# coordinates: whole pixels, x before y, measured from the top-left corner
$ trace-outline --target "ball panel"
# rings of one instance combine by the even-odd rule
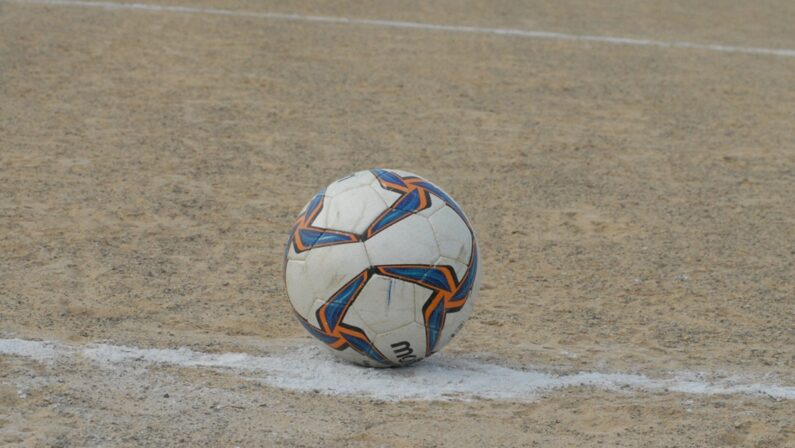
[[[324,195],[322,198],[322,207],[314,218],[311,223],[312,226],[320,229],[324,229],[328,228],[328,205],[332,198]]]
[[[470,262],[472,246],[472,234],[469,228],[462,218],[451,208],[448,205],[432,215],[428,219],[434,231],[435,238],[438,244],[441,256],[466,264]]]
[[[375,178],[370,185],[370,186],[383,200],[388,206],[392,206],[395,202],[401,195],[400,193],[393,191],[387,189],[382,186],[378,178]]]
[[[382,212],[388,208],[386,203],[379,194],[368,185],[360,185],[336,194],[331,198],[327,196],[322,208],[314,222],[313,226],[334,230],[359,234],[363,233],[368,227]]]
[[[375,347],[379,350],[391,361],[397,364],[409,364],[425,357],[425,327],[416,323],[412,323],[389,332],[379,334],[375,336],[374,343]]]
[[[368,321],[363,318],[358,311],[354,307],[358,300],[351,305],[352,306],[348,309],[343,322],[347,325],[349,325],[357,328],[363,331],[371,341],[377,333],[370,325]],[[361,295],[358,297],[361,298]]]
[[[328,299],[322,298],[315,298],[308,309],[307,313],[304,317],[307,321],[310,324],[317,328],[322,327],[318,319],[317,314],[318,310],[325,304]]]
[[[451,266],[454,270],[458,279],[462,278],[466,272],[467,268],[467,265],[461,262],[442,256],[434,264],[437,266]]]
[[[291,242],[288,242],[288,246],[286,250],[287,256],[287,260],[304,261],[309,253],[308,251],[296,252]]]
[[[424,217],[417,215],[411,215],[389,227],[387,231],[379,233],[364,243],[368,255],[373,265],[407,264],[432,264],[440,256],[432,228],[428,220]]]
[[[349,347],[342,350],[336,350],[331,348],[326,345],[321,343],[326,348],[339,358],[352,363],[369,367],[388,367],[388,365],[379,363],[375,361],[367,356],[360,353]]]
[[[299,283],[306,283],[313,291],[312,299],[321,298],[325,300],[330,298],[356,275],[369,267],[369,261],[363,245],[359,243],[353,243],[317,248],[310,250],[304,262],[307,268],[304,277],[294,279]]]
[[[431,205],[427,208],[419,211],[417,214],[426,217],[426,218],[431,216],[447,205],[442,198],[441,200],[438,196],[431,195]]]
[[[305,215],[310,214],[316,214],[318,208],[330,198],[325,195],[323,191],[322,191],[311,198],[305,205],[301,211],[298,216],[299,219],[305,218],[309,218]],[[318,216],[314,216],[310,219],[316,220]]]
[[[446,318],[446,322],[438,342],[437,351],[448,344],[453,337],[458,334],[465,323],[471,315],[479,290],[480,274],[478,268],[476,275],[469,297],[465,304],[459,311],[455,312],[447,313]]]
[[[425,325],[425,319],[424,315],[423,308],[430,298],[434,293],[434,291],[430,289],[422,287],[417,286],[415,290],[414,303],[414,318],[415,322],[419,324],[424,327]]]
[[[372,332],[367,335],[387,332],[406,325],[415,321],[416,310],[415,303],[416,289],[427,292],[425,288],[399,280],[377,275],[371,278],[351,307]]]
[[[335,197],[339,194],[346,191],[371,184],[375,180],[375,176],[369,171],[366,170],[357,172],[339,179],[331,183],[325,190],[325,195],[331,197]]]
[[[386,367],[387,363],[381,363],[375,360],[371,357],[359,352],[353,347],[349,345],[341,350],[333,348],[325,344],[318,340],[322,345],[330,350],[336,355],[346,360],[357,364],[374,367]],[[371,341],[375,333],[351,306],[346,312],[344,318],[344,323],[347,328],[352,328],[364,332],[367,338]],[[311,319],[308,321],[313,325],[320,326],[317,316],[317,312],[326,302],[326,300],[317,299],[311,308]],[[365,348],[369,351],[372,343]]]
[[[315,293],[310,282],[305,281],[310,272],[307,265],[304,261],[296,260],[288,260],[285,273],[288,296],[294,310],[300,315],[306,319],[310,307],[315,298]]]
[[[456,208],[460,209],[460,207],[454,199],[444,190],[437,185],[429,181],[423,177],[418,175],[417,174],[402,170],[389,169],[388,171],[399,175],[402,177],[412,177],[417,178],[429,186],[431,190],[435,190],[434,195],[448,201]]]

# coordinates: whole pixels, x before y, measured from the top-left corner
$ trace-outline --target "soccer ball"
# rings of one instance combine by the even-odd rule
[[[362,365],[380,367],[407,365],[422,359],[441,349],[459,331],[471,312],[478,286],[478,254],[475,236],[465,215],[457,203],[436,185],[414,174],[396,170],[375,169],[359,172],[335,181],[317,195],[304,207],[291,231],[285,253],[285,279],[288,295],[296,316],[308,332],[344,359]]]

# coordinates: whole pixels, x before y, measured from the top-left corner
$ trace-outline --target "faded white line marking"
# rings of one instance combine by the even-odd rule
[[[161,364],[190,368],[207,368],[231,371],[276,387],[301,392],[318,391],[325,394],[366,396],[381,400],[439,400],[484,398],[508,400],[530,400],[542,393],[573,387],[589,387],[607,390],[628,390],[657,393],[674,392],[707,395],[732,394],[760,395],[789,400],[795,399],[795,387],[749,381],[748,377],[708,379],[706,375],[689,372],[677,374],[670,378],[657,379],[638,374],[586,372],[558,375],[539,371],[515,369],[439,354],[413,367],[400,369],[369,369],[338,362],[332,355],[315,346],[300,346],[286,353],[261,356],[238,353],[209,354],[185,349],[145,349],[105,344],[72,346],[51,342],[14,339],[0,339],[0,355],[21,356],[45,362],[51,362],[79,357],[90,359],[101,367],[118,371],[117,367],[127,364],[146,366]]]
[[[448,25],[418,22],[294,14],[221,9],[213,8],[134,3],[117,3],[113,2],[70,0],[0,0],[0,2],[97,8],[113,10],[136,10],[143,11],[214,15],[280,20],[379,27],[460,33],[481,34],[517,37],[521,38],[592,42],[618,45],[669,48],[692,49],[718,52],[769,55],[783,57],[795,57],[795,49],[785,49],[737,46],[714,44],[704,44],[680,41],[666,41],[610,36],[584,35],[555,32],[524,30],[519,29]]]

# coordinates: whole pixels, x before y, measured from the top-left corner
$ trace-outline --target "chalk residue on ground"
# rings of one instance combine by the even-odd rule
[[[401,369],[369,369],[342,363],[315,346],[299,346],[287,353],[256,356],[243,353],[209,354],[186,349],[148,349],[102,344],[71,346],[50,342],[15,339],[1,339],[0,354],[27,357],[42,361],[53,361],[59,358],[81,356],[90,359],[102,367],[112,369],[122,363],[165,364],[189,368],[226,369],[243,373],[251,378],[279,388],[303,392],[314,391],[335,395],[361,395],[383,400],[439,400],[484,398],[514,400],[530,400],[542,393],[570,387],[591,387],[610,390],[626,389],[653,392],[677,392],[695,394],[741,394],[764,395],[781,399],[795,399],[795,388],[755,382],[739,377],[708,380],[704,374],[680,373],[670,378],[658,379],[639,374],[586,372],[558,375],[541,371],[510,368],[474,360],[439,355],[414,366]]]

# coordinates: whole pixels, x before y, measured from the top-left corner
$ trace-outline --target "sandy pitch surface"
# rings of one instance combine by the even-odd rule
[[[432,31],[271,20],[249,17],[100,9],[0,2],[0,335],[0,339],[51,340],[79,354],[52,359],[0,353],[0,445],[73,446],[210,444],[216,446],[528,446],[537,445],[795,446],[795,400],[758,393],[696,394],[678,390],[580,384],[542,391],[529,399],[381,400],[374,396],[290,390],[235,370],[123,359],[108,366],[82,353],[97,344],[221,355],[232,352],[267,358],[309,350],[307,369],[326,358],[306,347],[310,341],[290,313],[281,278],[281,253],[293,216],[317,189],[346,173],[379,165],[415,171],[447,189],[466,210],[480,238],[485,282],[473,317],[441,358],[563,377],[581,372],[639,375],[657,382],[686,372],[717,385],[729,378],[789,388],[795,386],[795,128],[795,58]],[[212,3],[175,2],[171,5],[397,20],[769,48],[795,48],[791,2],[562,2],[372,3],[290,1],[262,2],[226,0]]]

